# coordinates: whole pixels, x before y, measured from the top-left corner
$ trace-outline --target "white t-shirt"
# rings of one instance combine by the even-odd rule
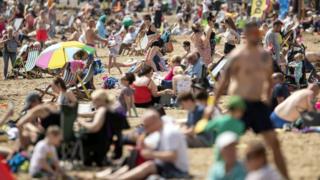
[[[173,123],[168,123],[164,121],[164,125],[161,131],[160,132],[160,141],[157,149],[160,151],[176,151],[177,153],[177,158],[175,162],[173,163],[175,167],[184,172],[188,172],[189,166],[188,164],[187,147],[186,141],[184,135],[179,131],[178,127],[172,124]],[[156,163],[163,163],[161,162],[163,161],[155,159]]]
[[[202,7],[203,5],[203,13],[208,12],[210,11],[209,7],[212,3],[212,1],[210,0],[203,0]]]
[[[33,175],[37,173],[41,170],[40,163],[41,160],[44,160],[48,162],[49,164],[54,162],[58,161],[57,152],[56,153],[56,148],[48,143],[48,141],[44,139],[44,140],[39,141],[36,145],[33,152],[30,162],[29,174]]]
[[[124,36],[123,43],[126,44],[132,44],[133,43],[135,39],[137,34],[135,33],[137,32],[132,32],[131,34],[130,32],[128,33]]]
[[[246,180],[280,180],[282,179],[280,174],[274,169],[270,166],[268,165],[264,166],[264,167],[252,172],[249,172],[246,177]]]

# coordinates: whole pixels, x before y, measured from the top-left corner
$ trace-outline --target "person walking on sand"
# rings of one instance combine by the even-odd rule
[[[42,10],[41,12],[40,10],[40,15],[36,20],[36,37],[37,41],[41,44],[41,48],[44,48],[45,43],[48,39],[48,36],[47,27],[49,23],[44,10]]]
[[[268,52],[258,45],[261,41],[261,37],[259,37],[259,28],[256,22],[248,22],[245,27],[244,33],[247,40],[247,44],[232,51],[227,58],[229,58],[229,62],[216,90],[216,105],[224,90],[228,88],[228,95],[237,95],[241,97],[245,100],[247,108],[242,119],[247,129],[251,128],[254,132],[262,135],[267,145],[271,147],[276,165],[279,170],[285,179],[289,179],[285,161],[281,149],[279,141],[275,132],[271,121],[269,117],[271,112],[270,112],[269,107],[266,103],[271,96],[273,65],[271,57]]]

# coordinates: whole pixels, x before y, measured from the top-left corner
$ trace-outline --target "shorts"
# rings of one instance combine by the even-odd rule
[[[157,171],[160,176],[164,178],[188,178],[189,176],[187,172],[184,172],[175,167],[172,163],[157,163],[156,165]]]
[[[272,112],[272,115],[271,113],[270,118],[275,128],[283,128],[284,125],[290,123],[292,123],[288,121],[281,118],[274,112]]]
[[[36,31],[36,38],[38,42],[43,42],[47,41],[48,37],[47,31],[44,29],[40,29]]]
[[[242,118],[243,123],[244,122],[246,129],[252,128],[251,129],[256,133],[260,133],[266,131],[272,130],[275,128],[274,127],[269,117],[270,117],[271,112],[269,107],[265,104],[263,102],[257,101],[245,101],[246,105],[246,110]]]

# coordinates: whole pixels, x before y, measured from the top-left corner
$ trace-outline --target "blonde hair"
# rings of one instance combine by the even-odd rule
[[[181,66],[176,66],[173,71],[173,73],[174,75],[183,74],[184,71],[183,70]]]
[[[171,58],[170,59],[170,64],[172,65],[178,63],[176,64],[180,64],[182,60],[183,59],[179,56],[176,55]]]
[[[91,95],[91,98],[96,100],[98,99],[104,101],[108,104],[112,104],[114,101],[114,96],[110,95],[111,94],[106,91],[108,90],[101,89],[97,89],[99,90],[95,90]]]

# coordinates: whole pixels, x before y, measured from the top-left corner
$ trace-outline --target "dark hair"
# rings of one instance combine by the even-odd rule
[[[229,25],[230,27],[231,28],[236,31],[237,31],[237,29],[234,22],[233,21],[231,17],[227,17],[229,18],[225,19],[225,23]]]
[[[164,109],[162,105],[158,104],[155,105],[149,108],[150,109],[156,111],[159,115],[161,117],[166,115],[165,109]]]
[[[143,16],[143,20],[147,20],[151,21],[151,16],[148,14]]]
[[[130,85],[135,81],[135,75],[133,73],[129,72],[127,73],[126,73],[124,77],[121,79],[123,79],[129,82],[129,86]]]
[[[192,94],[190,93],[183,93],[179,95],[177,100],[178,102],[179,103],[190,100],[192,101],[196,101],[195,100]]]
[[[146,75],[152,72],[153,70],[154,69],[150,66],[145,64],[141,69],[139,73],[138,74],[139,77]]]
[[[155,47],[154,46],[161,48],[164,44],[163,40],[161,39],[154,41],[151,45],[151,47]]]
[[[200,91],[200,92],[196,94],[195,98],[198,100],[207,100],[209,96],[208,93],[204,90]]]
[[[193,24],[191,28],[194,33],[199,33],[201,31],[201,27],[200,24],[196,23],[197,24]]]
[[[58,86],[64,90],[68,90],[67,89],[66,85],[63,79],[59,77],[55,77],[57,78],[54,78],[53,83]]]
[[[207,18],[207,20],[208,22],[214,20],[215,20],[215,16],[210,12]]]
[[[187,46],[190,47],[191,45],[190,41],[184,41],[183,44],[183,46]]]

